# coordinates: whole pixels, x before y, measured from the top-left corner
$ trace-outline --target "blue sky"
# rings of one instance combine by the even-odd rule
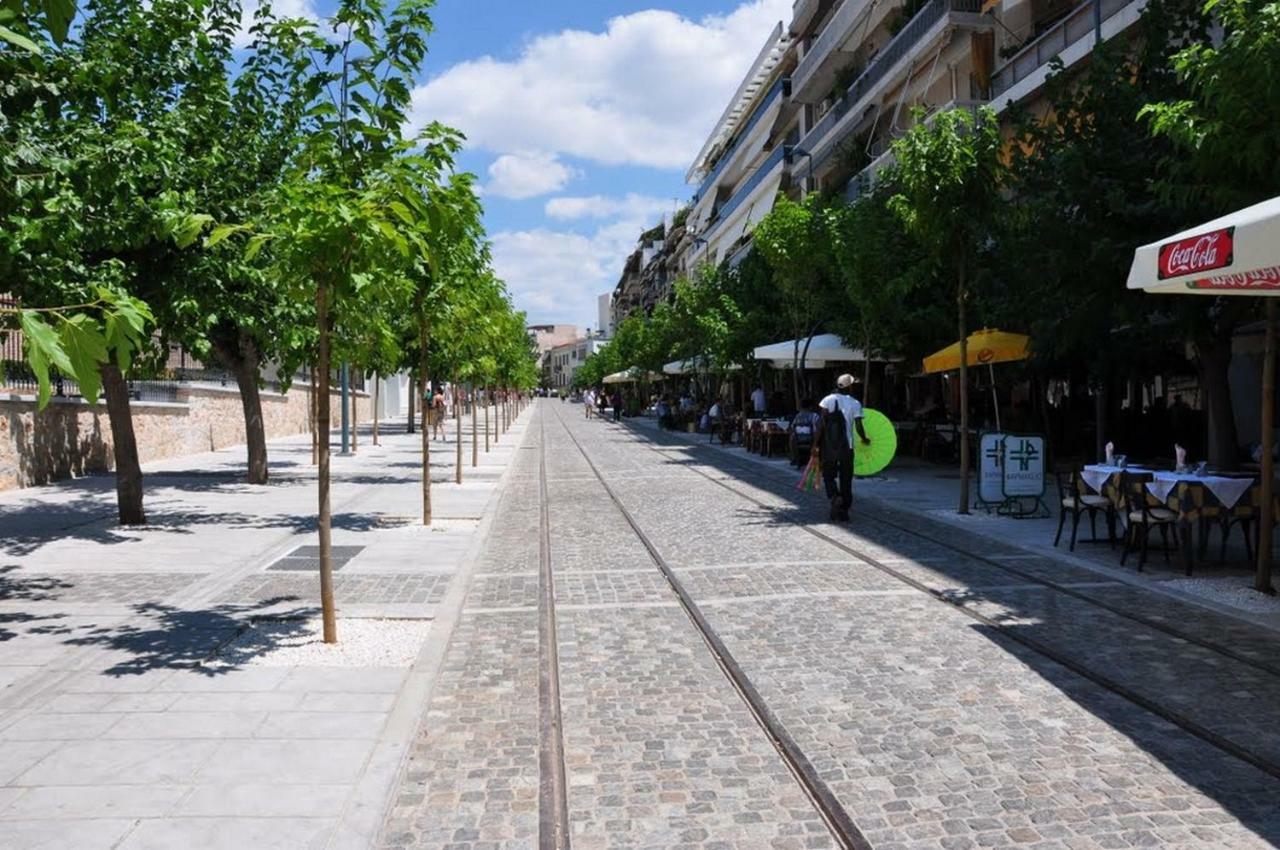
[[[415,119],[439,120],[463,130],[470,140],[460,166],[479,175],[497,269],[531,322],[561,321],[596,327],[596,295],[612,289],[638,234],[690,197],[683,175],[774,25],[790,13],[792,0],[438,0],[427,73],[415,93]]]
[[[793,0],[437,0],[428,66],[414,94],[413,120],[421,125],[436,119],[463,131],[469,139],[460,166],[479,175],[496,269],[532,323],[567,322],[594,328],[597,324],[596,296],[613,288],[640,232],[674,211],[693,191],[684,181],[685,172],[774,26],[788,17]],[[314,17],[332,7],[332,0],[270,0],[280,14]]]

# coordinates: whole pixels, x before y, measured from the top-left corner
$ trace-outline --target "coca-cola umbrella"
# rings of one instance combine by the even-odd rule
[[[1128,279],[1127,288],[1160,294],[1241,295],[1267,297],[1262,388],[1261,479],[1262,506],[1255,587],[1262,592],[1275,593],[1271,585],[1271,545],[1273,517],[1273,445],[1276,336],[1276,296],[1280,296],[1280,197],[1276,197],[1137,249]]]

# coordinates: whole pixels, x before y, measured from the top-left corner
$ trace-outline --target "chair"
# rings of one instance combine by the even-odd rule
[[[1089,515],[1092,540],[1097,541],[1096,526],[1097,515],[1101,510],[1106,518],[1110,545],[1114,548],[1115,540],[1115,508],[1111,501],[1104,496],[1089,493],[1087,486],[1078,471],[1059,471],[1055,472],[1060,504],[1060,518],[1054,542],[1055,547],[1059,544],[1068,515],[1071,515],[1072,523],[1069,551],[1074,551],[1081,514]]]
[[[1219,517],[1220,526],[1222,534],[1219,560],[1225,562],[1227,545],[1232,527],[1236,525],[1240,526],[1244,540],[1248,560],[1252,563],[1254,559],[1254,542],[1257,531],[1255,526],[1261,515],[1261,485],[1254,485],[1242,499],[1231,510],[1224,510]]]
[[[1169,563],[1169,532],[1171,528],[1174,545],[1179,546],[1177,522],[1178,513],[1159,504],[1146,490],[1146,483],[1152,479],[1149,475],[1122,474],[1120,484],[1126,511],[1127,527],[1121,561],[1123,566],[1129,553],[1135,549],[1140,549],[1138,570],[1142,571],[1147,558],[1151,528],[1160,528],[1165,562]]]

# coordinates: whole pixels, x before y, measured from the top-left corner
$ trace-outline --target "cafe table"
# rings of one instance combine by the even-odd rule
[[[1123,519],[1125,513],[1123,509],[1123,495],[1118,487],[1121,474],[1150,475],[1154,471],[1145,467],[1131,465],[1123,467],[1112,464],[1093,464],[1084,466],[1081,472],[1081,477],[1094,492],[1108,498],[1120,512]]]
[[[1224,513],[1231,511],[1257,482],[1254,478],[1180,472],[1156,472],[1144,486],[1150,495],[1176,513],[1180,532],[1183,563],[1186,574],[1191,575],[1195,548],[1192,537],[1193,531],[1199,535],[1199,552],[1202,559],[1207,545],[1207,527],[1210,520],[1220,520]]]

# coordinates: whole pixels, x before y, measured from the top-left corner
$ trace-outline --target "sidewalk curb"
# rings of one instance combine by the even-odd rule
[[[368,760],[346,802],[325,846],[326,850],[366,850],[374,845],[395,802],[393,793],[408,761],[412,745],[424,725],[433,691],[470,589],[475,568],[486,544],[518,452],[526,439],[528,420],[514,422],[521,426],[519,441],[514,444],[512,458],[498,478],[482,512],[482,517],[460,566],[442,600],[437,605],[427,637],[394,702]]]
[[[1128,572],[1098,564],[1069,553],[1037,551],[1023,544],[998,537],[988,531],[948,516],[921,513],[920,516],[949,527],[958,528],[984,538],[994,540],[1034,557],[1050,559],[1091,571],[1110,580],[1157,593],[1272,632],[1280,633],[1280,622],[1275,616],[1243,610],[1172,588],[1162,587],[1163,582],[1145,582]],[[752,463],[778,480],[786,479],[786,470],[771,463],[769,459],[746,453],[736,457],[743,462]],[[677,431],[662,431],[696,448],[709,448],[727,454],[725,447],[696,439],[700,435]],[[906,510],[889,502],[882,496],[864,494],[858,496],[888,510]],[[641,434],[648,428],[635,424],[634,420],[621,423],[631,430]]]

